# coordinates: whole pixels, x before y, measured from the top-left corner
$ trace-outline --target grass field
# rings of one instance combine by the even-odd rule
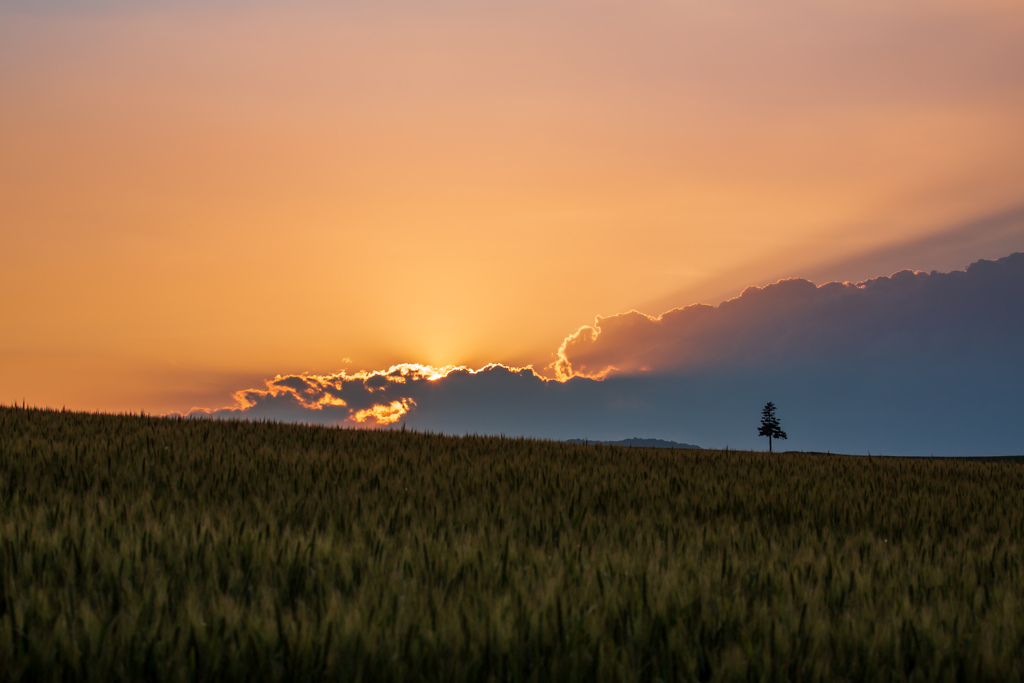
[[[339,680],[343,681],[1022,680],[1024,667],[1024,464],[1015,462],[630,449],[491,437],[452,437],[397,431],[355,431],[286,425],[67,413],[0,407],[0,676],[7,680]]]

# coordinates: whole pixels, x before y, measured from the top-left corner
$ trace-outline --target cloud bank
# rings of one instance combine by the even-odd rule
[[[465,368],[446,367],[440,369],[418,364],[401,364],[382,371],[326,374],[280,375],[265,381],[263,389],[246,389],[234,393],[235,406],[215,410],[195,409],[189,414],[195,416],[260,418],[330,425],[381,427],[397,423],[412,410],[429,390],[429,384],[450,377],[453,382],[458,375],[483,376],[498,368],[511,372],[531,372],[507,369],[502,366],[488,366],[476,371]]]
[[[559,380],[579,376],[603,379],[612,373],[681,372],[700,370],[754,370],[773,366],[800,367],[920,361],[959,363],[980,356],[990,360],[992,353],[1015,356],[1024,331],[1024,254],[1016,254],[997,261],[977,261],[966,270],[949,273],[903,271],[859,283],[829,283],[819,286],[803,279],[787,279],[766,287],[749,287],[739,296],[715,307],[699,304],[672,310],[654,318],[636,311],[598,318],[593,326],[582,327],[562,343],[554,369]]]
[[[278,376],[259,388],[234,393],[235,406],[219,410],[193,412],[217,417],[260,418],[357,427],[408,427],[452,433],[489,433],[554,438],[618,439],[635,436],[685,441],[711,447],[763,448],[755,433],[760,406],[772,399],[791,439],[783,445],[804,450],[915,455],[992,455],[1024,452],[1024,253],[993,261],[977,261],[966,270],[948,273],[904,271],[858,283],[829,283],[819,286],[802,279],[785,280],[763,288],[753,287],[718,306],[692,305],[654,317],[634,311],[599,318],[566,337],[547,373],[495,364],[477,370],[405,364],[378,372]]]

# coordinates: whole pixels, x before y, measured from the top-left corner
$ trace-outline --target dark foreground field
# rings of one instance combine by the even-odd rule
[[[338,430],[280,425],[105,416],[0,408],[0,676],[12,680],[424,680],[429,681],[762,680],[1022,680],[1024,665],[1024,463],[650,450],[493,438]]]

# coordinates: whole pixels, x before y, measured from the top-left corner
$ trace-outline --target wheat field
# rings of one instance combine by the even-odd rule
[[[1024,463],[1011,460],[917,459],[628,448],[492,437],[338,429],[278,424],[103,415],[4,407],[0,409],[0,675],[6,680],[106,681],[110,680],[557,681],[1023,680],[1024,662]]]

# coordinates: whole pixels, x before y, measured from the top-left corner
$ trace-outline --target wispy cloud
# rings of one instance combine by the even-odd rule
[[[1010,206],[949,225],[939,226],[925,235],[907,239],[898,239],[893,243],[875,246],[861,253],[818,265],[804,272],[804,276],[815,281],[840,278],[856,278],[857,273],[893,272],[902,268],[923,268],[925,264],[934,264],[928,267],[954,271],[967,265],[964,254],[995,257],[1024,250],[1024,203]]]

